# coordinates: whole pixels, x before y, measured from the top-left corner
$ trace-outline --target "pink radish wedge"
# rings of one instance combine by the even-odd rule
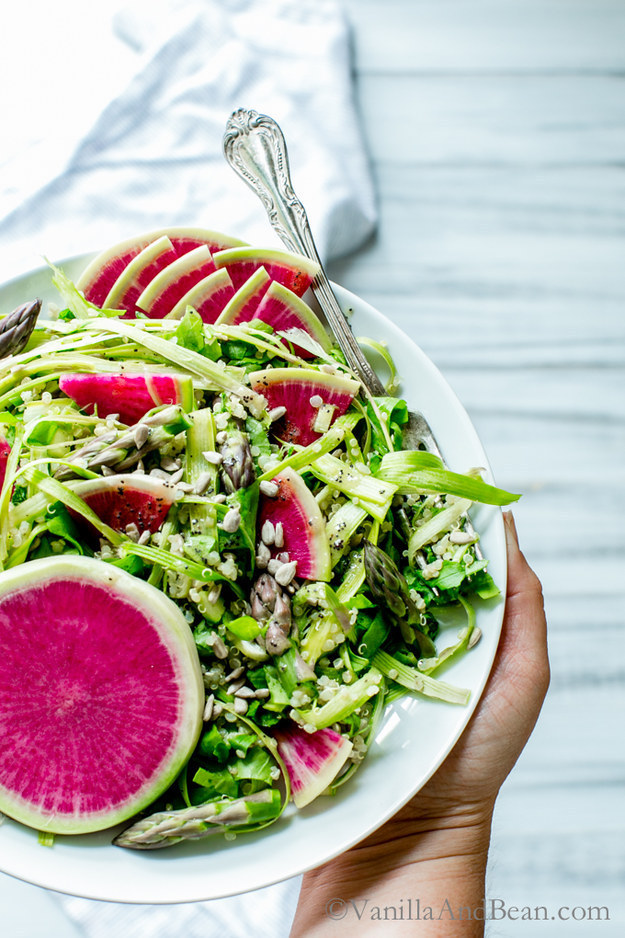
[[[266,398],[269,409],[284,406],[287,413],[272,425],[272,431],[281,439],[307,446],[321,435],[314,427],[320,408],[327,405],[334,408],[332,419],[344,413],[359,390],[359,382],[337,374],[328,374],[311,369],[291,368],[276,368],[253,372],[249,376],[250,384],[254,390]]]
[[[171,241],[166,235],[148,245],[128,263],[111,288],[103,303],[103,308],[112,309],[124,309],[129,315],[134,315],[136,301],[145,288],[160,271],[174,261],[178,256]]]
[[[270,520],[274,526],[281,522],[284,542],[280,550],[288,553],[290,561],[297,561],[296,576],[301,579],[329,581],[332,575],[331,556],[324,518],[317,502],[300,475],[292,468],[286,468],[271,480],[278,486],[277,496],[261,496],[258,513],[258,530],[262,529],[263,522]]]
[[[231,279],[225,268],[214,271],[197,283],[182,297],[168,314],[166,318],[181,319],[190,305],[200,316],[204,322],[211,324],[215,322],[227,304],[234,295],[234,290]]]
[[[236,247],[214,253],[214,261],[217,268],[227,267],[236,290],[260,267],[264,266],[271,279],[280,282],[299,296],[303,295],[319,270],[318,264],[301,255],[272,249],[259,249],[248,247]]]
[[[125,268],[143,249],[162,236],[169,236],[178,257],[202,245],[206,245],[211,253],[237,246],[244,246],[244,242],[221,233],[205,229],[185,227],[171,227],[137,235],[106,249],[95,257],[84,270],[76,284],[87,300],[100,307],[104,306],[104,301],[113,285]]]
[[[209,249],[205,246],[200,246],[178,258],[158,273],[137,299],[136,306],[150,318],[162,319],[168,315],[183,296],[195,285],[214,271],[215,267]]]
[[[353,747],[351,741],[334,730],[329,728],[309,733],[297,726],[277,730],[274,734],[280,755],[286,766],[290,781],[293,800],[297,808],[303,808],[323,793],[334,780],[350,756]]]
[[[193,404],[193,392],[192,379],[184,375],[155,373],[96,374],[84,373],[70,373],[59,376],[59,389],[77,403],[78,407],[92,414],[96,409],[99,417],[105,417],[111,414],[119,414],[120,421],[129,426],[135,424],[152,408],[166,404],[181,404],[185,411],[191,411]]]

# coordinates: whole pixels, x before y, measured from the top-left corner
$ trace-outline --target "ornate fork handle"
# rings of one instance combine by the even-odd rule
[[[263,203],[272,226],[288,248],[320,264],[320,271],[313,280],[312,288],[350,367],[359,377],[373,395],[380,396],[386,393],[382,384],[356,342],[345,316],[339,305],[321,264],[305,209],[292,188],[286,144],[281,129],[272,118],[252,110],[240,109],[233,113],[227,124],[223,142],[224,153],[228,162],[253,190]]]
[[[385,389],[356,342],[345,316],[339,305],[320,261],[304,206],[295,193],[291,181],[286,144],[281,129],[272,118],[255,111],[241,108],[233,113],[227,123],[223,143],[224,154],[229,163],[259,197],[267,212],[271,225],[288,248],[318,263],[320,269],[311,286],[316,296],[349,366],[374,396],[386,395]],[[418,449],[422,447],[440,457],[441,451],[426,419],[421,413],[409,411],[408,422],[402,434],[404,449]],[[426,563],[423,554],[419,552],[416,560],[422,568]],[[467,516],[465,528],[470,533],[473,529]],[[482,557],[476,545],[476,556]]]

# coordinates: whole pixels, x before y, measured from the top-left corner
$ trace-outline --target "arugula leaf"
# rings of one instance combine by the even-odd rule
[[[85,553],[84,539],[80,533],[74,521],[65,507],[60,503],[54,503],[48,507],[47,512],[48,518],[46,522],[47,527],[50,534],[63,539],[72,544],[80,555]]]
[[[204,756],[215,759],[218,763],[224,763],[227,759],[231,751],[231,747],[229,743],[219,731],[217,727],[213,724],[211,728],[208,732],[203,733],[198,746],[200,753]]]
[[[20,504],[26,500],[28,496],[28,490],[26,486],[22,486],[16,484],[14,488],[13,493],[11,499],[13,505],[17,505]]]
[[[251,416],[247,416],[245,426],[251,447],[256,447],[259,451],[258,455],[253,457],[256,464],[260,456],[269,456],[272,452],[268,434],[262,422]]]
[[[388,433],[396,450],[402,446],[402,428],[408,421],[408,409],[405,400],[388,397],[375,397],[375,403],[380,415],[385,422]],[[377,471],[382,455],[390,451],[377,413],[369,400],[366,406],[367,417],[370,423],[372,435],[371,448],[373,452],[371,464],[372,471]]]
[[[255,556],[256,532],[256,520],[259,497],[259,487],[258,482],[244,488],[239,489],[227,496],[226,503],[222,506],[218,506],[218,513],[222,518],[228,510],[238,506],[240,514],[241,521],[237,531],[230,533],[219,530],[219,551],[238,548],[248,551],[250,555],[250,564],[253,568]]]
[[[198,313],[189,307],[180,322],[175,333],[176,341],[178,345],[201,354],[213,361],[217,361],[222,356],[222,349],[220,344],[214,336],[207,340],[203,321]]]
[[[230,770],[238,780],[254,780],[263,782],[270,786],[273,782],[271,774],[274,764],[273,760],[265,749],[259,746],[255,746],[247,752],[244,758],[235,760],[229,767]]]
[[[72,313],[74,318],[82,319],[100,317],[116,317],[126,312],[124,310],[112,309],[103,309],[86,300],[75,285],[67,276],[62,269],[56,266],[46,259],[47,264],[53,271],[52,282],[62,297],[68,311]],[[65,320],[72,318],[66,315]]]
[[[238,783],[227,768],[218,771],[214,771],[204,768],[198,768],[194,774],[193,778],[193,782],[205,789],[206,795],[206,801],[210,797],[223,794],[234,797],[238,796]]]
[[[250,733],[235,732],[227,734],[226,739],[231,749],[237,753],[239,758],[243,758],[251,747],[257,743],[257,736]]]

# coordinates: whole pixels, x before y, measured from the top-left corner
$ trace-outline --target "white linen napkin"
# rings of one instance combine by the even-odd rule
[[[0,81],[8,88],[6,74],[22,76],[0,103],[0,121],[5,130],[0,145],[0,282],[41,264],[43,254],[53,260],[106,247],[135,234],[175,224],[188,224],[223,231],[261,246],[278,244],[258,200],[226,164],[221,153],[221,139],[229,113],[243,105],[271,115],[280,123],[287,139],[294,186],[307,208],[320,253],[325,260],[353,250],[371,234],[376,220],[373,188],[353,100],[348,28],[337,0],[137,0],[131,3],[85,4],[80,0],[59,0],[54,4],[39,4],[37,23],[29,22],[31,4],[13,5],[9,27],[0,36]],[[288,933],[299,890],[299,878],[237,898],[173,906],[128,906],[54,895],[63,910],[88,938],[104,938],[118,932],[128,938],[158,938],[184,934],[186,938],[277,938]],[[11,37],[30,34],[28,63]]]
[[[118,935],[128,938],[287,938],[292,923],[300,887],[300,877],[244,895],[196,903],[156,906],[152,905],[126,905],[59,896],[58,901],[65,913],[87,938],[108,938]]]
[[[372,231],[375,220],[373,189],[353,102],[348,29],[336,0],[141,0],[125,5],[112,2],[113,15],[107,23],[100,7],[61,0],[53,5],[55,20],[45,21],[47,7],[42,5],[43,25],[31,31],[29,66],[4,32],[0,52],[3,75],[21,74],[27,87],[2,98],[0,113],[5,130],[0,148],[0,275],[2,281],[41,264],[42,255],[55,259],[104,248],[133,235],[172,224],[188,224],[229,233],[261,246],[279,244],[256,197],[227,165],[220,150],[227,117],[239,106],[270,114],[281,124],[288,143],[294,185],[307,209],[321,256],[326,259],[354,250]],[[31,59],[45,57],[34,80]],[[43,45],[39,29],[55,32]]]

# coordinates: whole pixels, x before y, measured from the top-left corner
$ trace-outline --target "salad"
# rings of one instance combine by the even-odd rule
[[[468,652],[479,639],[474,605],[499,596],[466,513],[474,501],[503,506],[519,497],[485,483],[476,469],[453,473],[431,452],[402,450],[402,428],[408,420],[407,403],[396,395],[398,377],[383,342],[369,340],[390,368],[387,396],[372,398],[360,384],[314,311],[302,298],[316,271],[309,261],[286,252],[256,250],[213,232],[170,229],[127,241],[96,258],[75,285],[56,267],[51,274],[63,300],[47,319],[37,319],[37,303],[26,303],[0,323],[0,554],[0,611],[3,578],[63,562],[88,571],[118,571],[136,585],[138,605],[158,594],[174,605],[188,632],[202,688],[192,729],[177,728],[186,745],[183,764],[154,769],[153,798],[113,842],[125,848],[154,849],[220,832],[228,838],[275,823],[291,800],[298,809],[348,783],[365,759],[387,705],[401,695],[416,694],[463,706],[471,694],[438,676],[451,659]],[[454,643],[441,647],[438,628],[452,610],[464,618]],[[29,818],[0,797],[3,812],[36,826]],[[0,757],[0,790],[10,788],[10,773]],[[52,817],[40,839],[49,844],[56,828]],[[104,812],[100,829],[117,822],[118,816]],[[88,716],[80,731],[90,733]]]

